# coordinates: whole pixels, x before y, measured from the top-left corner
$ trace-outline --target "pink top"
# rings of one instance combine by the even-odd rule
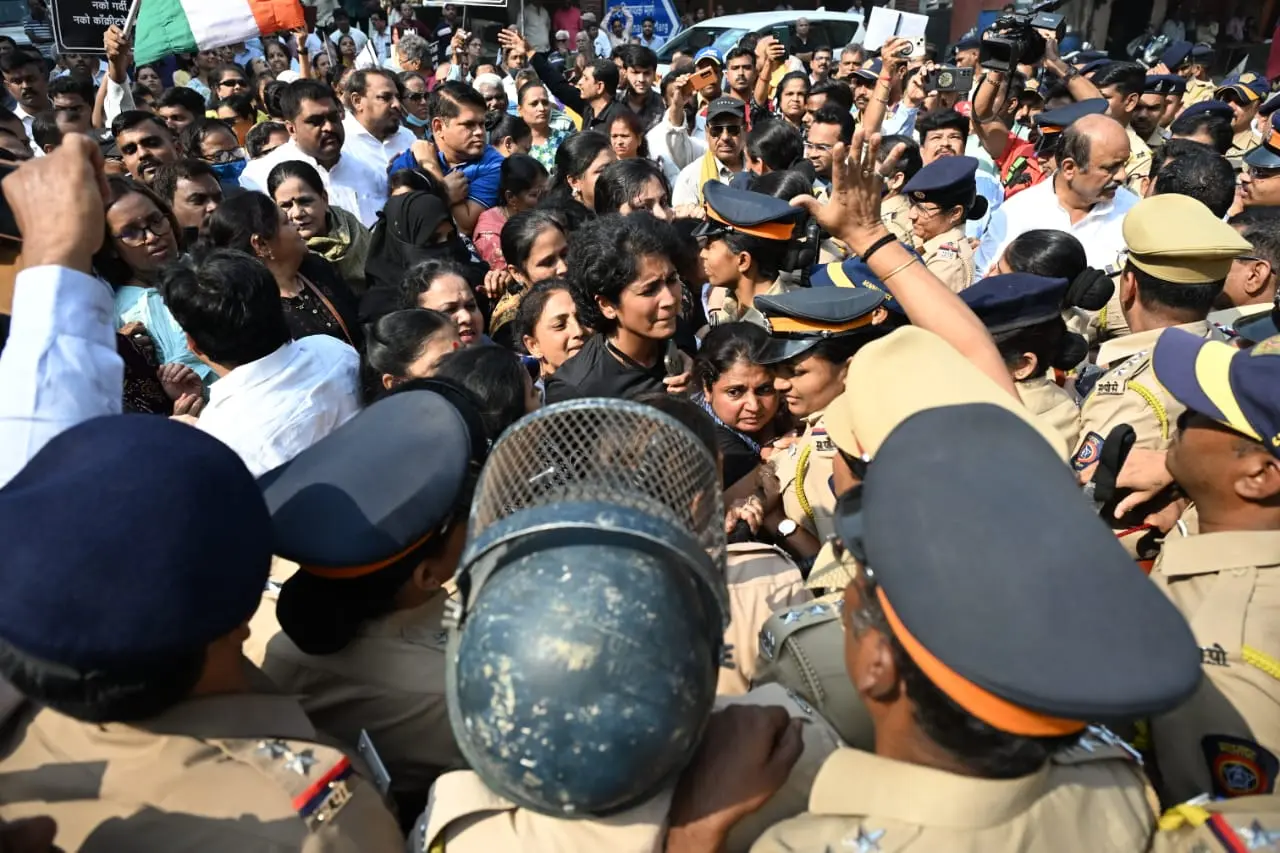
[[[506,269],[507,265],[502,253],[500,239],[502,230],[508,218],[501,206],[494,206],[483,211],[477,219],[472,238],[477,254],[494,270]]]
[[[581,10],[573,6],[555,9],[552,13],[552,37],[554,42],[554,33],[559,30],[567,30],[569,35],[569,42],[571,46],[575,44],[576,36],[581,27]]]

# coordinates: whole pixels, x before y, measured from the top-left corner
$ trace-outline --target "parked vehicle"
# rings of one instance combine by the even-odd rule
[[[678,50],[692,56],[704,47],[713,46],[723,54],[734,47],[742,37],[750,33],[775,36],[784,44],[789,44],[795,34],[795,21],[803,17],[810,22],[809,40],[816,45],[825,45],[832,48],[837,59],[845,45],[856,41],[863,28],[863,15],[857,12],[849,13],[801,10],[797,11],[749,13],[730,15],[704,20],[670,38],[657,52],[659,63],[659,78],[669,70],[672,55]]]

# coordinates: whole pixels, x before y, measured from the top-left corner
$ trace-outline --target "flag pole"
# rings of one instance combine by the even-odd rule
[[[123,28],[123,35],[126,40],[131,40],[133,32],[136,26],[138,16],[141,3],[141,0],[132,0]]]

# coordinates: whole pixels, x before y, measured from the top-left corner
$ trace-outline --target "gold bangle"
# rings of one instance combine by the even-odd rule
[[[919,258],[913,257],[893,270],[889,273],[881,278],[881,283],[887,283],[891,278],[904,270],[916,262]]]

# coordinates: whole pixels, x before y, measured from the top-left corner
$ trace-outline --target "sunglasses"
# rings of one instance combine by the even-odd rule
[[[713,137],[719,137],[726,134],[735,137],[740,136],[743,130],[743,126],[736,124],[729,124],[725,125],[709,125],[706,132]]]
[[[218,85],[221,87],[246,87],[249,85],[245,79],[231,79],[219,81]]]

